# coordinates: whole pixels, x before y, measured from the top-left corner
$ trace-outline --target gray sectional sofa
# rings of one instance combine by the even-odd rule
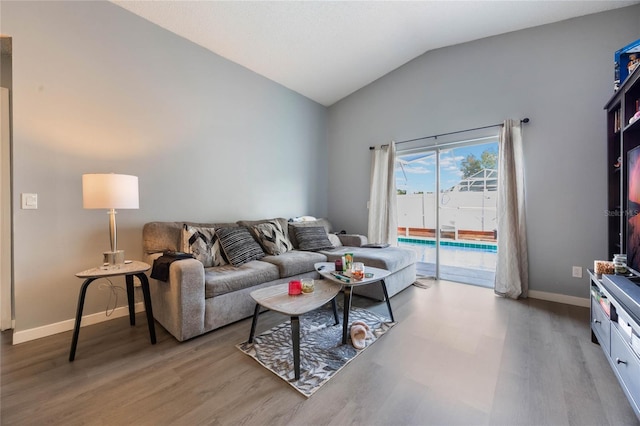
[[[276,255],[267,254],[256,260],[251,260],[236,266],[225,264],[204,267],[208,263],[195,259],[180,260],[170,264],[167,282],[151,279],[151,293],[154,316],[158,322],[178,340],[183,341],[231,323],[252,316],[255,304],[249,294],[252,290],[287,282],[305,277],[320,278],[314,267],[315,262],[333,261],[345,253],[353,253],[355,261],[363,261],[365,265],[383,268],[391,271],[391,275],[385,280],[390,297],[412,284],[416,278],[416,255],[414,251],[400,247],[374,248],[360,247],[368,242],[366,237],[358,235],[333,235],[331,225],[326,219],[304,222],[290,222],[282,218],[259,221],[241,221],[234,223],[150,222],[143,227],[143,246],[145,261],[151,265],[165,250],[184,251],[185,243],[184,229],[225,229],[234,231],[233,227],[247,227],[255,237],[256,225],[267,223],[278,225],[283,231],[286,242],[286,251]],[[301,231],[293,228],[310,227],[317,231],[320,225],[324,228],[333,247],[316,251],[302,251],[296,238]],[[354,288],[354,293],[382,300],[383,296],[379,286],[374,284]]]

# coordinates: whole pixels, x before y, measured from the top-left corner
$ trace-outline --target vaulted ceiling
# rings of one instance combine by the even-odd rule
[[[116,4],[172,32],[326,106],[336,102],[427,51],[504,33],[640,3],[640,1],[580,1],[576,0],[554,1],[430,1],[163,1],[157,0],[133,1],[111,0]]]

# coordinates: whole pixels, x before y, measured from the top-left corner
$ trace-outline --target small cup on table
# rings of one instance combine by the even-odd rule
[[[302,293],[309,294],[307,293],[312,293],[314,290],[314,279],[310,278],[302,278],[301,281],[301,287]]]
[[[302,286],[301,281],[297,280],[293,280],[289,282],[288,290],[288,294],[291,295],[297,295],[301,294],[302,288]]]
[[[365,274],[365,266],[363,262],[353,262],[351,272],[351,277],[356,280],[361,280],[364,278]]]

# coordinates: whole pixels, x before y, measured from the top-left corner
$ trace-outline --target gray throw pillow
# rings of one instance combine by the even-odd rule
[[[295,237],[298,243],[298,249],[305,251],[315,251],[325,249],[333,248],[332,244],[329,240],[326,230],[323,226],[312,227],[296,227],[294,228]]]
[[[204,267],[220,266],[227,264],[223,257],[217,235],[214,228],[196,227],[184,224],[182,232],[182,244],[181,251],[193,254],[195,258],[203,263]]]
[[[239,266],[250,261],[259,259],[265,256],[264,251],[251,235],[248,229],[242,226],[235,227],[219,228],[215,230],[219,240],[223,251],[228,261],[234,266]]]
[[[274,255],[279,255],[287,252],[293,249],[293,245],[284,234],[282,228],[278,222],[272,221],[261,223],[253,226],[253,230],[259,242],[267,254]]]

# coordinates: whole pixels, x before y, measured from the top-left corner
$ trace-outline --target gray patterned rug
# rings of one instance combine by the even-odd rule
[[[266,368],[277,375],[305,396],[309,397],[347,364],[389,330],[395,323],[380,315],[357,307],[352,307],[350,313],[350,321],[362,320],[370,327],[371,335],[367,340],[367,346],[361,350],[356,350],[350,343],[342,345],[342,324],[335,325],[331,309],[321,308],[300,317],[300,379],[295,381],[294,374],[290,320],[285,322],[257,336],[252,344],[245,342],[235,346],[244,353],[252,357]]]

